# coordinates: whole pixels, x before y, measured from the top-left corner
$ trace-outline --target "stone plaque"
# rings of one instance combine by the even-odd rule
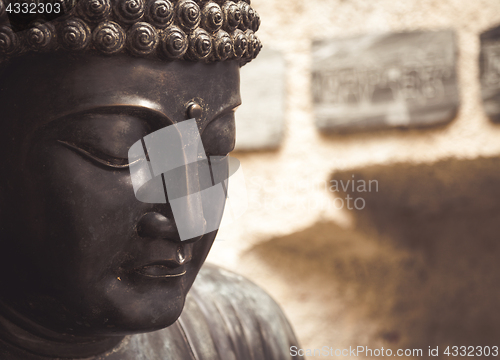
[[[235,149],[241,151],[274,149],[279,147],[283,137],[284,123],[285,79],[285,60],[280,52],[264,47],[258,57],[249,64],[241,68],[241,90],[242,104],[236,112],[236,145]]]
[[[500,122],[500,26],[481,34],[480,71],[480,75],[483,103],[487,114],[494,122]]]
[[[455,32],[450,30],[442,31],[422,31],[373,35],[352,38],[317,41],[313,43],[313,64],[312,87],[317,126],[320,130],[328,132],[337,132],[398,127],[422,127],[447,123],[455,117],[459,106],[459,98],[457,82]]]

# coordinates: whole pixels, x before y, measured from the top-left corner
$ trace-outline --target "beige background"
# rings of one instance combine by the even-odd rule
[[[423,348],[452,345],[498,345],[500,316],[497,306],[500,300],[497,234],[500,223],[500,210],[496,202],[500,178],[500,126],[490,123],[482,109],[478,76],[479,33],[500,23],[500,1],[496,0],[253,0],[252,4],[263,18],[259,36],[265,45],[283,51],[286,61],[286,131],[280,150],[232,154],[242,162],[250,201],[247,213],[235,223],[222,229],[209,257],[210,261],[243,274],[264,288],[282,305],[292,324],[303,348],[370,346],[374,348]],[[458,66],[461,106],[458,117],[447,126],[424,130],[393,130],[358,134],[325,136],[316,131],[310,90],[311,40],[376,32],[453,28],[457,31],[459,55]],[[334,179],[378,180],[379,192],[351,194],[366,200],[366,208],[360,211],[336,210],[332,203],[336,196],[345,198],[346,194],[328,192],[323,184]]]

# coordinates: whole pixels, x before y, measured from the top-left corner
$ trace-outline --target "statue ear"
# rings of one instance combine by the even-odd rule
[[[12,227],[13,219],[13,206],[12,202],[16,196],[13,192],[12,187],[8,183],[9,179],[3,173],[0,179],[0,240],[6,239],[9,231]],[[20,198],[19,201],[23,201]]]
[[[4,216],[5,199],[4,192],[4,185],[0,180],[0,225]]]
[[[7,186],[5,182],[7,180],[3,177],[0,181],[0,237],[2,237],[2,235],[5,231],[5,222],[8,221],[9,208],[8,201],[6,194],[6,192]]]
[[[8,233],[8,226],[9,208],[7,199],[5,195],[6,191],[5,179],[4,178],[0,180],[0,245],[1,247],[3,241],[1,241],[9,238]]]

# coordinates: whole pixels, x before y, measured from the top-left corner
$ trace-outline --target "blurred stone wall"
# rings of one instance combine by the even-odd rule
[[[500,2],[496,0],[288,0],[251,0],[263,20],[259,35],[265,46],[282,52],[286,62],[284,128],[281,144],[277,149],[233,153],[242,162],[249,198],[248,212],[235,223],[221,230],[209,258],[211,262],[243,274],[267,290],[281,305],[287,314],[303,348],[370,346],[374,348],[423,348],[453,345],[500,345],[500,313],[497,309],[500,298],[499,236],[500,218],[500,126],[488,121],[481,102],[478,61],[480,33],[500,23]],[[461,105],[457,117],[449,125],[421,130],[388,130],[339,135],[322,135],[315,126],[310,83],[312,40],[381,32],[448,29],[456,29],[458,48],[458,73]],[[349,182],[377,181],[378,191],[360,191],[350,186],[333,191],[330,180]],[[345,200],[347,196],[364,199],[362,210],[339,208],[338,198]]]

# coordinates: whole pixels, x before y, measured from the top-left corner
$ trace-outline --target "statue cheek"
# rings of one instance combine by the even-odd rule
[[[25,205],[29,209],[33,208],[39,214],[32,214],[33,218],[37,218],[44,223],[45,235],[39,233],[39,237],[50,237],[50,242],[57,246],[58,241],[65,242],[69,239],[79,239],[70,243],[76,247],[91,248],[95,244],[106,243],[102,240],[112,240],[119,234],[124,237],[126,233],[132,233],[135,225],[134,220],[134,214],[139,213],[142,205],[135,199],[129,171],[125,169],[116,170],[97,165],[68,149],[56,144],[52,145],[42,144],[33,148],[30,157],[30,170],[26,180],[29,188],[30,197]],[[126,241],[122,237],[121,242]]]

